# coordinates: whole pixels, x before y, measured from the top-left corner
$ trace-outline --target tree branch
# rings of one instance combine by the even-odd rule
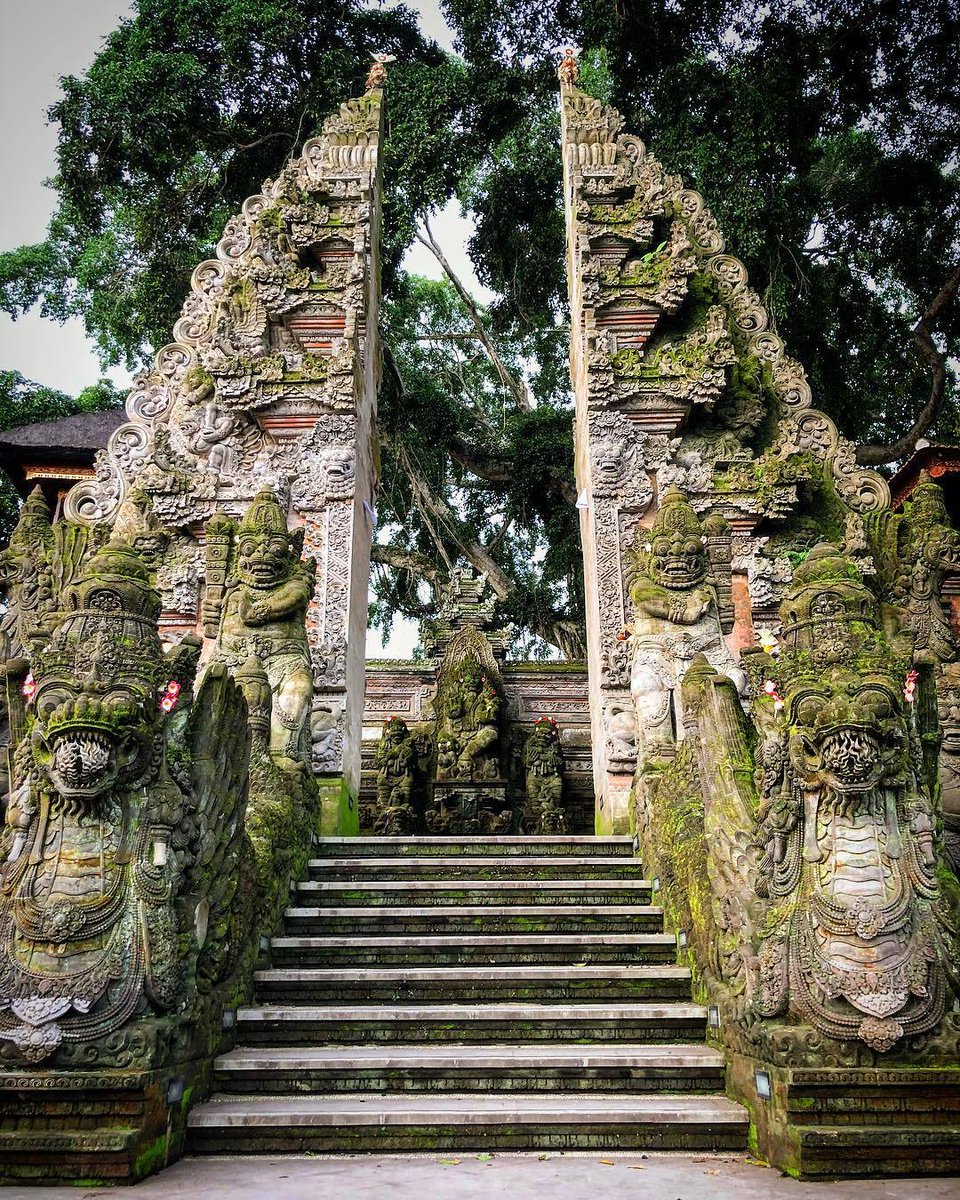
[[[484,448],[469,444],[458,437],[452,437],[446,447],[454,460],[472,475],[489,482],[500,483],[511,483],[515,477],[513,471],[507,460],[498,457]]]
[[[435,589],[444,582],[445,575],[429,557],[418,552],[388,545],[374,543],[371,548],[371,562],[406,571],[426,581]]]
[[[925,433],[939,416],[946,390],[948,355],[937,347],[933,337],[933,330],[937,320],[951,304],[960,288],[960,264],[953,271],[938,294],[922,315],[913,330],[913,342],[920,356],[929,364],[932,374],[931,390],[928,400],[910,430],[896,441],[887,445],[864,444],[857,447],[856,458],[861,465],[872,466],[881,465],[906,457],[914,450],[917,439]]]
[[[431,251],[467,309],[475,328],[477,337],[505,387],[509,390],[518,408],[529,411],[533,406],[524,382],[513,375],[506,366],[496,349],[483,323],[478,307],[457,276],[434,238],[427,219],[423,222],[425,233],[418,231],[416,235],[418,241]]]

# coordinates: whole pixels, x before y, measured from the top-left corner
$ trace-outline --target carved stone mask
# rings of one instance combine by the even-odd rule
[[[708,562],[704,542],[703,528],[695,512],[678,489],[671,487],[663,495],[660,508],[642,558],[644,573],[664,587],[673,590],[685,590],[704,582],[708,572]]]
[[[282,583],[290,574],[294,564],[294,557],[284,515],[274,494],[269,491],[261,491],[251,505],[238,530],[236,573],[242,583],[258,589],[267,589]]]
[[[130,785],[150,771],[160,715],[157,690],[166,671],[155,623],[160,604],[143,563],[128,545],[116,539],[92,558],[78,581],[64,592],[65,614],[47,649],[37,657],[32,744],[34,759],[61,797],[79,809],[92,807],[100,796],[121,785]]]
[[[906,732],[900,713],[900,701],[892,678],[863,678],[852,671],[834,670],[815,685],[801,686],[787,697],[790,722],[797,731],[792,743],[792,753],[796,766],[807,777],[816,776],[840,797],[869,792],[881,782],[891,766],[891,759],[906,747]]]
[[[705,579],[707,571],[707,562],[703,545],[699,537],[677,534],[670,536],[661,536],[653,538],[650,558],[652,576],[665,587],[675,590],[682,590],[695,586]]]

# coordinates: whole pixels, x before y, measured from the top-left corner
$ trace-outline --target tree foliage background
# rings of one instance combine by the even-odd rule
[[[35,305],[56,319],[79,314],[107,362],[139,362],[166,340],[195,263],[210,253],[225,221],[345,96],[358,93],[372,51],[398,55],[389,77],[383,321],[389,353],[380,413],[385,447],[373,618],[387,627],[394,613],[426,615],[451,564],[465,558],[489,573],[504,615],[538,646],[548,641],[571,655],[582,651],[582,588],[572,490],[572,446],[565,358],[564,250],[553,46],[569,38],[584,48],[584,86],[617,106],[665,164],[704,194],[790,348],[808,369],[817,402],[859,443],[862,461],[882,464],[904,457],[919,435],[953,440],[959,433],[952,362],[960,329],[956,292],[960,281],[960,103],[954,57],[960,29],[956,0],[621,0],[444,0],[458,53],[449,56],[420,32],[415,10],[343,0],[140,0],[82,78],[68,77],[50,117],[59,125],[57,208],[46,242],[0,256],[0,304],[15,315]],[[472,212],[477,226],[468,248],[479,280],[496,294],[488,309],[476,305],[451,278],[440,283],[409,277],[399,263],[415,235],[431,241],[424,219],[453,196]]]

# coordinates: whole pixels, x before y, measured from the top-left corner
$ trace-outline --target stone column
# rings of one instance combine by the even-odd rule
[[[644,206],[639,169],[642,157],[623,153],[628,139],[618,137],[621,118],[565,81],[561,93],[564,193],[567,227],[567,259],[571,320],[570,362],[575,399],[575,465],[583,542],[589,683],[598,833],[623,833],[629,831],[629,795],[637,762],[636,718],[629,690],[630,664],[628,633],[627,556],[654,497],[654,467],[665,459],[668,441],[684,417],[685,405],[671,402],[637,372],[631,380],[619,368],[642,362],[644,348],[665,308],[651,300],[651,290],[627,283],[630,251],[650,240],[656,203]]]

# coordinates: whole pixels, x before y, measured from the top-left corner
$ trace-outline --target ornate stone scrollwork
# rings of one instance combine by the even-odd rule
[[[778,428],[778,437],[772,452],[783,460],[794,454],[808,453],[826,463],[831,471],[836,489],[843,501],[856,513],[878,512],[889,507],[890,499],[889,486],[877,472],[858,466],[854,446],[839,434],[833,422],[825,415],[814,409],[783,418]]]

